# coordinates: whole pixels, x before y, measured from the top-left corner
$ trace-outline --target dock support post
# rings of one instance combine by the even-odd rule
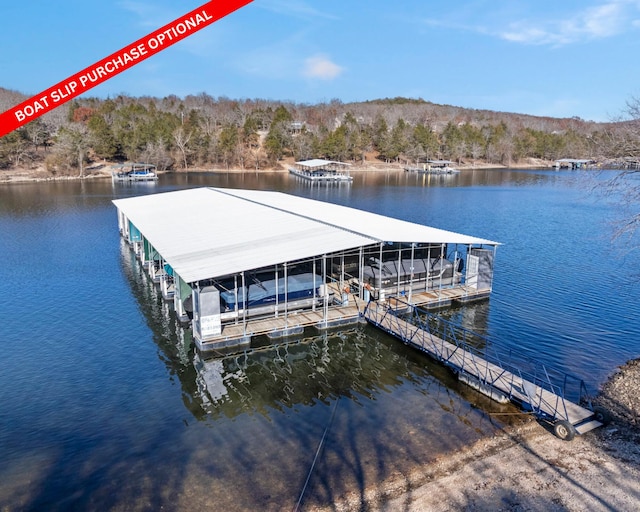
[[[415,244],[413,241],[411,244],[411,260],[410,275],[409,288],[408,299],[408,303],[411,304],[412,296],[413,285],[414,271],[414,264],[415,248]]]
[[[341,294],[345,288],[344,277],[344,251],[341,252],[340,261],[340,284],[339,289]]]
[[[397,276],[397,284],[396,295],[400,295],[401,292],[400,287],[400,276],[402,264],[402,248],[401,244],[399,245],[398,254]]]
[[[234,297],[235,301],[234,305],[235,317],[235,325],[237,325],[239,321],[239,315],[238,310],[239,312],[238,303],[238,275],[234,273]],[[245,293],[244,288],[243,287],[243,297]]]
[[[183,281],[179,275],[176,272],[174,275],[174,309],[178,317],[181,322],[186,322],[188,318],[185,311],[182,299],[182,292],[183,294],[182,285]]]
[[[284,305],[285,327],[285,332],[288,327],[288,266],[286,262],[283,264],[284,268]],[[276,281],[276,302],[277,300],[277,296],[279,295],[278,291],[277,280]],[[277,305],[276,310],[277,312]]]
[[[317,290],[316,281],[316,259],[314,256],[312,264],[313,284],[313,292],[312,311],[315,312],[316,310],[316,288]]]
[[[363,255],[364,248],[360,245],[359,252],[359,262],[358,266],[359,268],[358,276],[359,287],[359,297],[362,301],[364,298],[364,291],[363,289],[364,285],[363,281],[364,277],[363,273],[364,263],[364,253]]]
[[[378,296],[378,300],[382,299],[384,295],[383,291],[382,290],[382,283],[383,253],[383,248],[384,242],[380,242],[379,255],[379,281]]]
[[[246,285],[245,277],[245,273],[246,272],[242,271],[241,276],[242,276],[243,298],[243,336],[246,337],[246,327],[247,323],[246,321],[247,303],[247,299],[248,291]]]
[[[279,295],[278,291],[279,287],[278,282],[279,277],[278,274],[278,266],[276,263],[274,272],[275,286],[275,318],[278,318],[279,314]]]
[[[322,261],[322,271],[324,287],[323,312],[323,320],[325,328],[326,328],[328,320],[328,304],[329,296],[327,280],[326,255],[324,253]]]

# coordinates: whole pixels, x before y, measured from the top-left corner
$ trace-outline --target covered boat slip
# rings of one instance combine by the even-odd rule
[[[453,166],[455,162],[447,160],[427,160],[426,163],[421,164],[421,166],[412,167],[408,166],[403,169],[407,172],[410,172],[432,174],[456,174],[461,172]]]
[[[133,162],[128,162],[130,163],[112,165],[112,180],[118,182],[154,182],[158,180],[156,166],[152,164]]]
[[[294,166],[289,168],[290,173],[305,180],[322,183],[343,182],[349,182],[353,181],[353,177],[349,175],[348,169],[351,164],[337,161],[333,161],[321,159],[314,159],[310,160],[294,162]]]
[[[298,332],[307,324],[322,328],[358,320],[366,302],[400,296],[412,303],[439,306],[488,296],[491,290],[496,242],[433,228],[346,207],[269,191],[199,188],[116,200],[120,232],[161,288],[164,298],[173,301],[176,312],[184,321],[191,321],[197,346],[203,350],[248,343],[251,336],[262,334],[277,336]]]

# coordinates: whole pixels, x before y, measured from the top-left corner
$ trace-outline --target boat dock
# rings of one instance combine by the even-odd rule
[[[586,169],[592,167],[596,162],[592,159],[583,159],[563,158],[555,161],[554,166],[556,170],[565,169],[577,170],[578,169]]]
[[[408,222],[356,209],[275,192],[234,189],[198,188],[113,200],[118,212],[118,228],[123,238],[160,287],[163,297],[172,301],[177,315],[184,323],[191,322],[196,345],[202,350],[215,350],[217,346],[244,345],[254,334],[287,335],[307,325],[332,325],[358,319],[364,303],[394,296],[405,297],[413,303],[438,307],[488,296],[491,291],[497,242]],[[361,309],[342,309],[359,304]]]
[[[480,336],[470,332],[408,304],[397,301],[387,303],[369,302],[363,314],[366,321],[392,335],[407,344],[418,349],[452,369],[461,381],[500,403],[513,402],[542,419],[553,424],[554,432],[561,439],[570,440],[577,434],[583,434],[602,425],[604,421],[603,413],[592,407],[588,408],[575,403],[568,398],[570,384],[575,387],[576,401],[582,403],[586,396],[586,387],[581,380],[564,375],[563,386],[556,385],[549,376],[553,373],[542,365],[534,365],[534,370],[526,370],[524,365],[510,364],[504,356],[490,353],[486,341]],[[475,343],[471,345],[472,334]]]
[[[156,182],[158,178],[156,167],[155,165],[146,163],[130,162],[122,164],[116,164],[112,166],[112,178],[113,182]]]
[[[325,183],[352,183],[353,177],[349,175],[348,168],[351,164],[337,161],[332,161],[321,159],[308,160],[295,162],[294,167],[289,168],[289,173],[310,182]]]
[[[173,308],[180,321],[191,326],[195,345],[201,352],[241,351],[250,346],[253,336],[279,338],[301,334],[307,326],[322,330],[367,321],[455,370],[460,380],[498,401],[513,401],[553,424],[557,436],[566,440],[602,425],[600,413],[572,402],[567,393],[567,376],[562,389],[556,386],[547,369],[527,371],[497,355],[488,356],[489,341],[451,324],[427,310],[487,298],[492,290],[494,262],[498,242],[403,221],[356,209],[270,191],[211,188],[207,187],[117,199],[118,228],[123,239]],[[579,380],[577,402],[586,397],[586,386]]]
[[[459,170],[453,167],[454,162],[446,160],[430,160],[420,166],[416,166],[414,167],[408,166],[403,169],[407,172],[440,175],[449,174],[456,174],[460,172]]]

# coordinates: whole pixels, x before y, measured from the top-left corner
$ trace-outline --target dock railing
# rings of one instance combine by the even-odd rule
[[[433,358],[450,367],[458,374],[466,374],[483,386],[488,386],[501,392],[510,400],[519,403],[534,414],[549,420],[566,420],[571,418],[570,410],[574,403],[586,403],[591,406],[586,386],[583,380],[537,361],[511,349],[497,350],[486,337],[422,309],[396,299],[390,304],[368,302],[364,315],[367,320],[411,345],[425,352]]]

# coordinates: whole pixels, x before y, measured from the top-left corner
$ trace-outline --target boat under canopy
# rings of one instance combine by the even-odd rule
[[[276,278],[271,274],[261,274],[250,273],[246,279],[250,282],[243,286],[235,287],[232,281],[217,283],[217,288],[221,290],[220,295],[221,313],[226,313],[238,310],[242,314],[245,309],[260,309],[261,313],[276,311],[265,307],[283,305],[288,301],[300,302],[301,299],[310,299],[319,298],[321,293],[321,286],[323,282],[322,276],[308,272],[299,274],[289,275],[285,279],[282,274]],[[296,304],[300,306],[305,304]]]
[[[116,182],[153,182],[158,180],[156,165],[145,163],[132,163],[117,164],[112,166],[112,179]]]

